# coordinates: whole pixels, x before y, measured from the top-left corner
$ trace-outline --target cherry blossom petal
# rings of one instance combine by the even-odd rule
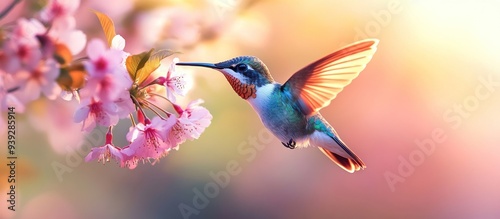
[[[98,162],[102,162],[103,163],[108,162],[111,157],[121,163],[123,159],[123,156],[119,148],[118,148],[111,144],[107,144],[105,145],[100,147],[94,148],[92,148],[91,152],[85,157],[85,161],[88,162],[93,160],[98,159]]]
[[[171,127],[175,124],[175,120],[170,119],[164,120],[159,117],[154,117],[151,123],[144,125],[141,123],[132,128],[127,135],[127,137],[131,143],[126,151],[127,156],[133,161],[133,158],[138,159],[151,159],[155,160],[160,158],[165,155],[166,152],[171,149],[169,142],[165,141],[168,133]]]
[[[67,46],[73,55],[75,55],[81,52],[85,47],[87,41],[87,37],[86,36],[82,31],[78,30],[72,30],[70,31],[66,31],[58,34],[58,42],[60,42]]]
[[[90,107],[86,106],[84,106],[76,110],[75,115],[74,113],[73,121],[77,123],[84,121],[88,116],[90,112]]]
[[[103,102],[97,101],[93,99],[89,100],[90,99],[84,99],[80,105],[79,109],[76,112],[74,116],[74,122],[82,121],[83,117],[83,124],[82,130],[87,131],[91,131],[97,124],[103,126],[108,126],[117,125],[119,118],[117,114],[117,106],[112,102]]]
[[[54,83],[52,83],[47,86],[43,87],[42,92],[49,100],[54,100],[58,97],[62,90],[60,86]]]
[[[181,114],[178,120],[178,127],[177,131],[182,133],[175,133],[180,136],[184,135],[186,138],[191,140],[199,138],[202,133],[205,129],[205,128],[209,126],[211,122],[212,116],[206,108],[200,106],[198,105],[204,102],[200,99],[191,102],[187,107]]]
[[[90,153],[85,157],[85,161],[87,162],[97,159],[101,160],[98,158],[103,154],[106,149],[107,145],[105,146],[94,148],[92,148]]]
[[[105,43],[101,40],[97,39],[93,39],[88,43],[86,52],[90,59],[93,60],[100,58],[101,54],[102,54],[106,51],[106,47]]]
[[[33,80],[28,80],[25,85],[22,92],[24,93],[22,95],[23,99],[30,101],[38,99],[40,97],[41,89],[41,88],[37,82]]]
[[[40,16],[44,21],[48,21],[66,19],[71,15],[73,14],[80,4],[80,0],[50,0],[47,4],[42,10],[40,14]]]
[[[13,34],[12,38],[15,40],[19,40],[21,39],[25,40],[31,44],[38,44],[37,39],[34,37],[39,34],[43,34],[47,31],[43,24],[39,21],[35,19],[32,19],[20,18],[17,22],[15,29],[13,30]]]
[[[120,35],[117,35],[113,37],[111,45],[111,48],[119,50],[124,50],[125,46],[126,43],[124,38]]]
[[[128,92],[123,92],[123,93],[115,102],[115,103],[117,106],[117,113],[120,118],[124,118],[128,116],[135,110],[135,106],[130,97]]]
[[[137,126],[130,128],[128,133],[127,133],[126,137],[129,142],[133,142],[134,141],[138,138],[141,133],[140,130],[144,130],[144,124],[140,123],[138,124],[135,125]]]
[[[105,101],[113,101],[117,100],[122,93],[130,88],[131,84],[131,81],[124,80],[123,77],[117,77],[113,74],[106,74],[102,77],[93,77],[89,79],[86,85],[80,92],[82,98],[93,98]]]

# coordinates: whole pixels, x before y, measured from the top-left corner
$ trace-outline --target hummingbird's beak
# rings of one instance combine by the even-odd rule
[[[210,68],[215,69],[222,69],[222,68],[215,65],[216,64],[208,63],[204,63],[188,62],[178,62],[180,63],[176,63],[176,65],[185,66],[194,66]]]

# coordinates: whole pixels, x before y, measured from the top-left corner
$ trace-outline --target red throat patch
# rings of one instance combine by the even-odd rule
[[[254,98],[256,98],[256,88],[254,84],[251,85],[242,83],[235,77],[231,75],[227,74],[224,73],[224,75],[232,87],[235,92],[242,98],[246,100],[247,99],[251,97]]]

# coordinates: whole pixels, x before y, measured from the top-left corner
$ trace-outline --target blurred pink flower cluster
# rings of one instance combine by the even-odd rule
[[[86,34],[75,28],[76,24],[74,13],[80,4],[80,0],[50,0],[34,19],[20,18],[11,30],[5,30],[0,41],[0,103],[1,111],[5,111],[9,107],[14,107],[21,114],[27,104],[44,96],[49,100],[64,99],[68,101],[79,101],[79,106],[74,114],[73,121],[82,124],[82,131],[89,132],[97,126],[109,127],[104,145],[93,149],[86,157],[85,161],[96,160],[106,162],[113,158],[123,167],[135,168],[140,160],[154,163],[187,140],[197,139],[210,124],[212,117],[208,110],[200,105],[203,101],[195,100],[184,108],[176,104],[176,96],[183,96],[187,93],[185,76],[175,71],[175,58],[167,72],[158,74],[157,70],[161,64],[161,60],[173,54],[170,50],[157,50],[153,49],[137,54],[131,54],[124,51],[126,39],[115,33],[114,24],[108,16],[99,12],[95,12],[105,33],[106,40],[92,39],[87,43]],[[132,123],[126,138],[130,144],[120,147],[114,146],[112,128],[122,118],[129,118]],[[171,104],[176,113],[169,112],[157,105],[158,98]],[[77,59],[73,58],[85,48],[86,56]],[[158,92],[157,86],[165,87],[166,92]],[[154,116],[148,116],[144,111],[151,111]]]
[[[64,61],[57,60],[59,53],[68,52],[72,55],[79,53],[84,47],[86,43],[86,35],[81,31],[75,29],[75,25],[74,18],[69,15],[78,7],[80,1],[58,1],[54,0],[49,2],[47,6],[39,13],[40,20],[23,18],[18,19],[13,29],[4,36],[1,42],[0,65],[0,81],[4,84],[9,84],[8,88],[1,86],[6,93],[7,99],[4,95],[1,101],[10,100],[9,105],[15,104],[20,109],[24,109],[24,104],[39,98],[41,94],[50,99],[54,99],[61,93],[61,89],[56,80],[59,74],[58,66]],[[12,89],[18,91],[13,95]]]

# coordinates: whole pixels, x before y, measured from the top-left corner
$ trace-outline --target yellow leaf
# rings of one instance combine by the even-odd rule
[[[154,50],[155,49],[151,49],[150,51],[134,55],[130,55],[126,60],[126,67],[129,74],[133,81],[137,82],[136,78],[138,70],[144,67],[145,64],[149,59]]]
[[[100,12],[94,10],[93,12],[94,12],[99,20],[106,37],[107,41],[109,46],[111,46],[112,40],[116,34],[114,24],[112,20],[106,15]]]
[[[151,56],[144,65],[143,67],[138,69],[136,81],[140,84],[150,76],[160,65],[161,60],[175,53],[169,50],[160,50],[151,55]]]
[[[127,57],[126,64],[127,70],[130,76],[135,83],[139,85],[147,79],[160,65],[161,60],[175,53],[169,50],[160,50],[156,52],[152,49],[147,52],[145,52]]]
[[[178,53],[170,50],[164,49],[162,50],[160,50],[154,53],[150,59],[150,60],[155,59],[159,61],[160,61],[169,56],[175,53]]]

